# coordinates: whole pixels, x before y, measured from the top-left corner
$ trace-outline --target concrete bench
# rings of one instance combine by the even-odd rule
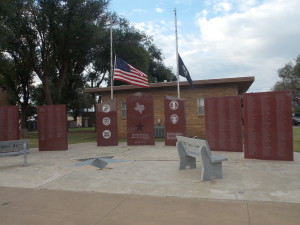
[[[186,166],[190,166],[190,168],[196,168],[196,158],[202,158],[202,165],[201,180],[206,181],[211,179],[212,176],[219,179],[222,178],[222,162],[228,159],[217,155],[212,155],[208,144],[206,140],[197,139],[180,136],[177,136],[177,141],[176,145],[179,155],[180,159],[180,163],[179,170],[185,170]]]
[[[2,141],[0,141],[0,157],[7,156],[13,156],[24,155],[24,166],[28,166],[27,157],[27,155],[29,151],[29,140],[25,139],[20,140]]]

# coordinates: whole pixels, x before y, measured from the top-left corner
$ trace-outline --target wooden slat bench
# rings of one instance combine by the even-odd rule
[[[180,136],[177,136],[177,141],[176,145],[179,155],[180,159],[180,163],[179,170],[185,170],[186,166],[190,166],[190,168],[196,168],[196,158],[202,158],[202,163],[201,180],[204,181],[210,180],[212,176],[219,179],[222,178],[222,162],[228,159],[217,155],[212,155],[208,144],[206,140],[192,138]]]
[[[29,151],[29,140],[25,139],[20,140],[2,141],[0,141],[0,157],[7,156],[13,156],[24,155],[24,166],[28,166],[27,157],[27,155]]]

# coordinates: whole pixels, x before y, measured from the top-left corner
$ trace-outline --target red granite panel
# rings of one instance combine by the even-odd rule
[[[19,140],[19,110],[17,106],[0,106],[0,141]]]
[[[226,96],[224,97],[214,97],[205,99],[205,119],[206,137],[210,147],[212,151],[217,151],[243,152],[242,134],[241,115],[241,96]]]
[[[65,150],[69,149],[68,148],[67,126],[66,109],[66,105],[50,105],[46,106],[38,106],[38,127],[39,149],[41,151]]]
[[[116,99],[111,99],[113,100],[108,100],[99,104],[96,105],[96,110],[97,138],[97,146],[117,146],[118,144],[118,136],[117,115],[117,103]]]
[[[126,100],[127,122],[127,141],[128,145],[155,145],[154,132],[154,119],[153,98],[151,95],[145,94],[139,92],[134,94],[127,97]]]
[[[164,105],[165,127],[165,145],[170,146],[175,146],[177,141],[176,136],[186,136],[186,121],[184,104],[184,100],[176,98],[169,96],[165,96],[164,101]]]
[[[254,93],[244,94],[243,98],[244,112],[244,134],[245,158],[249,158],[269,160],[278,160],[293,161],[293,147],[292,124],[292,115],[291,92],[284,91],[282,92],[272,92]]]

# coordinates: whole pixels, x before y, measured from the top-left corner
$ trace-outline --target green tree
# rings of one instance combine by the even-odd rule
[[[83,93],[83,90],[85,85],[85,81],[82,76],[79,74],[77,76],[73,75],[72,77],[68,77],[63,88],[62,95],[62,103],[66,104],[68,109],[69,115],[70,113],[73,117],[74,121],[76,121],[78,116],[81,116],[82,114],[85,110],[93,107],[93,102],[91,98],[92,97],[85,93]]]
[[[112,25],[113,47],[113,54],[123,59],[136,68],[148,75],[149,81],[150,83],[159,82],[166,80],[170,81],[176,79],[170,68],[167,68],[164,64],[161,50],[154,45],[152,38],[132,27],[126,19],[118,17],[115,13],[110,15],[113,26]],[[109,87],[111,82],[110,71],[110,27],[108,24],[105,28],[105,32],[102,32],[101,39],[101,48],[98,48],[91,63],[89,68],[86,73],[87,86],[91,88],[100,87],[105,81]],[[123,85],[128,85],[127,83],[119,81],[114,81],[114,86]],[[95,94],[93,97],[94,104],[97,103]]]
[[[103,26],[107,19],[105,12],[108,1],[101,0],[96,1],[90,0],[37,0],[30,10],[33,20],[32,26],[34,27],[37,36],[35,40],[36,48],[36,54],[34,60],[34,70],[42,82],[45,94],[46,102],[48,104],[58,103],[62,102],[62,91],[65,81],[71,76],[81,74],[85,68],[91,61],[91,57],[99,44],[98,37],[100,31],[99,27]]]
[[[163,56],[161,51],[153,42],[153,38],[141,32],[130,26],[128,22],[125,19],[119,28],[114,31],[114,48],[116,55],[128,62],[130,64],[143,72],[148,75],[149,83],[160,82],[166,80],[171,81],[175,79],[175,75],[172,73],[171,69],[165,66],[163,62]]]
[[[18,103],[27,116],[26,108],[30,103],[29,99],[38,104],[48,104],[65,103],[75,111],[74,105],[84,105],[75,103],[77,99],[87,99],[80,94],[86,82],[92,87],[99,87],[103,81],[110,83],[109,75],[110,67],[110,31],[108,23],[108,18],[113,21],[114,53],[147,74],[151,83],[164,80],[173,80],[174,76],[169,68],[164,65],[161,52],[153,43],[152,38],[130,26],[127,20],[119,17],[114,13],[106,12],[109,1],[101,0],[1,0],[0,5],[0,51],[2,59],[1,78],[1,85],[10,90],[11,100]],[[42,83],[42,86],[37,86],[31,95],[33,80],[38,77]]]
[[[173,81],[177,80],[171,69],[171,68],[165,66],[163,62],[162,53],[160,49],[158,49],[155,45],[151,44],[148,48],[148,52],[150,53],[151,57],[151,59],[149,67],[149,73],[151,76],[151,82],[162,82],[165,80],[169,81]]]
[[[292,91],[293,104],[294,108],[300,105],[300,54],[295,60],[288,63],[283,67],[278,70],[278,76],[282,79],[276,83],[272,89],[274,91],[279,91],[288,90]]]
[[[27,1],[15,0],[11,1],[7,0],[0,1],[0,73],[1,75],[0,86],[7,91],[10,104],[17,104],[21,109],[21,127],[26,135],[27,119],[30,114],[30,105],[29,100],[30,92],[32,88],[33,76],[32,72],[33,70],[31,63],[33,58],[34,48],[33,42],[34,36],[34,32],[30,24],[30,19],[27,15],[31,2]]]

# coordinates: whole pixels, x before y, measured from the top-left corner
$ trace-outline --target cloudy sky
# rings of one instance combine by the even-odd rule
[[[300,55],[300,0],[131,0],[127,1],[121,0],[111,0],[110,9],[129,20],[131,25],[153,37],[154,42],[163,52],[165,59],[165,64],[172,67],[175,73],[176,64],[175,55],[176,50],[175,35],[174,8],[177,12],[178,46],[180,55],[189,71],[193,80],[251,76],[256,78],[249,92],[269,91],[278,79],[277,70]]]

